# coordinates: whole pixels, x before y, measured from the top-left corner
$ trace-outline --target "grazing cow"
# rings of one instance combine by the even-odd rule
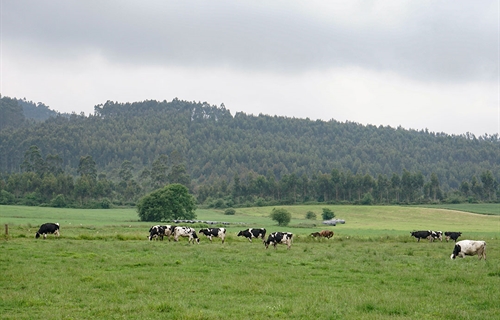
[[[224,228],[203,228],[199,230],[200,235],[201,234],[203,234],[210,239],[211,243],[212,241],[212,237],[217,237],[221,238],[223,244],[224,242],[226,233],[226,229]]]
[[[412,236],[418,239],[418,243],[420,240],[421,239],[428,239],[432,241],[432,234],[430,230],[426,230],[428,231],[414,231],[410,232]]]
[[[175,226],[171,225],[165,225],[163,226],[164,230],[164,236],[167,237],[170,242],[171,240],[171,236],[175,235],[174,234],[174,232]]]
[[[447,242],[451,239],[455,241],[453,242],[457,242],[457,239],[463,234],[460,232],[450,232],[448,231],[444,233]]]
[[[276,250],[277,243],[278,244],[286,244],[287,246],[287,250],[290,249],[292,240],[293,234],[288,232],[274,232],[269,235],[267,240],[264,242],[266,249],[267,249],[269,245],[273,245]]]
[[[477,254],[480,261],[483,257],[486,261],[486,251],[485,253],[486,245],[486,241],[463,240],[456,242],[452,255],[449,257],[454,260],[458,256],[463,258],[467,255],[472,256]]]
[[[149,230],[149,234],[148,238],[150,241],[154,238],[162,240],[165,234],[165,230],[163,226],[159,225],[154,225],[156,226],[152,226]]]
[[[39,238],[42,234],[43,236],[43,238],[46,239],[48,233],[49,234],[53,234],[58,237],[60,236],[59,230],[60,228],[59,223],[44,223],[46,224],[42,224],[39,229],[36,233],[35,238]]]
[[[439,239],[442,243],[442,235],[443,235],[442,231],[431,231],[431,239],[430,237],[431,242],[437,239]]]
[[[329,230],[321,230],[323,231],[311,233],[310,235],[314,237],[324,237],[328,239],[329,239],[334,236],[334,232]]]
[[[174,231],[175,226],[167,225],[154,225],[156,226],[152,226],[149,230],[150,236],[149,234],[148,238],[150,241],[154,238],[158,238],[163,241],[164,236],[168,237],[169,242],[170,241],[173,234],[173,229]]]
[[[188,237],[188,242],[195,242],[199,245],[199,239],[194,228],[188,227],[179,227],[179,226],[174,228],[174,241],[178,241],[179,236],[182,237]]]
[[[238,232],[237,236],[242,236],[246,237],[249,241],[250,242],[252,242],[252,238],[260,238],[264,241],[263,242],[265,241],[266,229],[264,228],[257,229],[251,228],[244,230]]]

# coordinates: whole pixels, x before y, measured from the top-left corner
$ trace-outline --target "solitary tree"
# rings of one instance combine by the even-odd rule
[[[160,221],[172,219],[192,219],[196,218],[195,209],[196,209],[194,197],[190,194],[185,186],[180,184],[170,184],[147,195],[140,199],[137,205],[138,214],[142,222],[143,221]]]
[[[278,209],[274,208],[273,209],[270,215],[271,219],[277,222],[279,226],[287,226],[291,220],[291,213],[290,213],[286,210],[282,208]]]
[[[331,209],[327,208],[322,208],[322,216],[323,220],[330,220],[334,218],[335,216],[334,212]]]
[[[312,212],[313,211],[308,211],[306,214],[305,218],[311,220],[316,220],[316,213]]]

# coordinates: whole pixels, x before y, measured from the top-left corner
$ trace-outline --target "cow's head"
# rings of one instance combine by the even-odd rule
[[[40,236],[40,235],[37,231],[35,237],[37,240]]]
[[[268,239],[263,241],[264,244],[266,248],[267,249],[270,244],[275,241],[275,238],[273,234],[272,234],[268,236]]]
[[[452,255],[450,257],[451,259],[455,259],[457,256],[461,251],[461,246],[457,244],[456,244],[453,251]]]
[[[193,231],[192,234],[194,241],[196,241],[198,244],[200,241],[200,240],[195,231]]]

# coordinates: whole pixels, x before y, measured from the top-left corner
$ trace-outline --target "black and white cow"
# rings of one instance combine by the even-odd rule
[[[163,238],[165,234],[165,230],[163,226],[159,225],[154,225],[156,226],[152,226],[149,230],[149,234],[148,239],[151,241],[153,238],[163,240]]]
[[[477,255],[480,261],[483,257],[486,261],[486,251],[485,253],[486,245],[486,241],[465,240],[460,241],[456,242],[452,255],[449,257],[454,260],[457,256],[463,258],[468,255],[468,256],[472,256]]]
[[[169,238],[167,239],[170,241],[173,234],[173,229],[174,231],[175,226],[167,225],[154,225],[156,226],[152,226],[149,230],[150,236],[149,234],[148,238],[150,241],[154,238],[162,240],[165,236]]]
[[[418,241],[419,243],[420,239],[430,239],[428,240],[432,241],[432,232],[429,230],[425,230],[427,231],[414,231],[410,232],[412,236],[418,239]]]
[[[242,236],[246,237],[249,241],[250,242],[252,242],[252,238],[260,238],[265,242],[266,229],[264,228],[257,229],[251,228],[244,230],[238,232],[237,236]]]
[[[54,234],[54,235],[59,237],[60,235],[59,230],[60,228],[59,223],[44,223],[46,224],[42,224],[39,229],[36,233],[35,238],[39,238],[42,234],[43,236],[43,238],[46,239],[48,233],[49,234]]]
[[[450,232],[448,231],[444,233],[447,242],[451,239],[455,241],[453,242],[457,242],[457,239],[463,234],[460,232]]]
[[[278,244],[286,244],[287,246],[287,250],[290,249],[292,241],[293,234],[288,232],[274,232],[269,235],[267,240],[264,243],[266,249],[270,246],[268,245],[273,245],[276,250],[277,243]]]
[[[174,241],[178,242],[179,237],[189,237],[188,242],[195,242],[199,245],[199,239],[194,228],[188,227],[178,226],[174,228]]]
[[[199,230],[200,235],[203,234],[207,237],[208,237],[211,242],[213,237],[217,237],[221,238],[222,242],[223,243],[224,243],[226,234],[226,228],[203,228]]]
[[[164,236],[168,238],[169,241],[171,241],[171,237],[175,234],[174,233],[175,226],[171,225],[164,225]]]
[[[443,232],[441,231],[431,231],[431,239],[430,237],[431,242],[437,239],[439,239],[442,243],[442,238]]]

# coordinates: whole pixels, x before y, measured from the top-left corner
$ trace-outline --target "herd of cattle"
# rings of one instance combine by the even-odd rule
[[[200,240],[194,228],[183,226],[161,225],[155,225],[150,228],[148,238],[149,240],[158,239],[163,240],[164,237],[168,237],[169,242],[173,236],[173,240],[177,242],[180,237],[187,237],[189,243],[199,243]],[[237,236],[242,236],[246,238],[251,242],[253,238],[261,238],[267,249],[271,245],[276,248],[277,244],[286,244],[288,249],[290,249],[292,240],[293,234],[288,232],[272,232],[265,241],[266,229],[262,228],[258,229],[254,228],[250,228],[245,230],[240,231]],[[221,239],[223,244],[226,236],[226,228],[203,228],[199,230],[199,234],[205,235],[211,242],[214,237]]]
[[[457,241],[462,234],[461,232],[454,232],[448,231],[444,233],[447,243],[450,239],[455,241],[455,244],[453,252],[450,258],[454,260],[457,256],[463,258],[468,255],[468,256],[472,256],[477,255],[480,261],[483,257],[486,261],[486,241],[471,240],[467,240]],[[414,231],[410,232],[411,236],[415,237],[418,242],[422,239],[428,239],[431,243],[438,238],[442,242],[443,235],[443,231],[438,231],[427,230],[423,231]]]
[[[450,258],[454,260],[457,256],[463,258],[468,255],[469,256],[477,255],[480,261],[483,257],[486,261],[486,241],[467,240],[457,241],[462,234],[461,232],[452,232],[448,231],[444,233],[447,243],[450,239],[455,241],[454,249]],[[166,236],[170,242],[172,237],[176,243],[180,237],[187,237],[189,243],[199,243],[200,240],[194,228],[183,226],[161,225],[154,225],[149,230],[148,240],[158,239],[163,240]],[[265,238],[266,234],[266,228],[251,228],[240,231],[237,235],[247,238],[251,243],[253,238],[262,239],[266,249],[271,245],[275,248],[279,244],[287,245],[287,249],[290,249],[292,241],[293,234],[289,232],[274,232],[268,235],[267,241]],[[443,236],[443,232],[439,231],[426,230],[424,231],[413,231],[409,233],[416,238],[418,242],[422,239],[427,239],[431,242],[438,239],[442,242]],[[58,237],[60,228],[59,223],[45,223],[40,226],[39,230],[35,233],[35,238],[42,236],[45,240],[48,234],[53,234]],[[226,233],[226,228],[201,228],[198,233],[204,235],[212,242],[213,237],[220,238],[224,244]],[[315,237],[323,237],[330,239],[334,235],[333,231],[327,230],[321,230],[323,231],[311,233],[310,236]]]
[[[414,231],[410,232],[411,236],[415,237],[418,241],[419,243],[420,239],[427,239],[432,242],[433,241],[437,239],[441,241],[442,241],[443,235],[443,231],[438,231],[426,230],[424,231]],[[463,234],[460,232],[454,232],[448,231],[444,233],[447,243],[450,239],[456,242],[457,242],[458,237],[459,237]]]

